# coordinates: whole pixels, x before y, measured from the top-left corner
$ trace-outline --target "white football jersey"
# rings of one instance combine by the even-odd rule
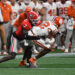
[[[22,1],[20,5],[18,2],[19,8],[19,13],[20,15],[23,11],[24,13],[24,3]]]
[[[28,6],[31,7],[32,11],[33,9],[33,8],[30,3],[27,5],[26,6],[24,2],[22,5],[23,9],[24,12],[27,6],[28,8]]]
[[[23,3],[22,2],[22,7],[21,7],[23,10],[24,12],[27,6]]]
[[[42,5],[41,4],[37,2],[36,5],[35,5],[33,1],[30,2],[30,6],[33,10],[34,8],[37,9],[41,9],[42,7]]]
[[[67,3],[63,4],[60,2],[55,3],[57,4],[57,7],[59,11],[59,16],[65,18],[65,14],[67,14],[67,6],[68,8],[71,4],[71,1],[67,1],[65,2]]]
[[[19,13],[19,6],[16,2],[14,6],[10,4],[12,9],[12,17],[11,15],[12,21],[12,25],[15,19],[16,19],[19,14],[18,11]]]
[[[33,30],[28,32],[29,35],[33,35],[32,32],[36,35],[41,36],[48,36],[50,30],[51,31],[57,31],[57,29],[55,25],[52,25],[54,24],[50,21],[44,21],[41,25],[37,26],[35,26],[31,29]]]
[[[6,4],[7,2],[10,6],[11,2],[10,1],[6,1]]]
[[[54,2],[51,4],[50,5],[47,1],[46,3],[43,3],[43,7],[47,8],[46,9],[46,20],[48,21],[52,20],[55,15],[56,17],[57,9],[56,11],[57,7],[56,4]]]

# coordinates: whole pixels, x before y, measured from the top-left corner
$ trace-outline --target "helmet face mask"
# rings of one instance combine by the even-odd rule
[[[31,21],[33,25],[36,25],[39,20],[40,19],[33,19],[29,20]]]

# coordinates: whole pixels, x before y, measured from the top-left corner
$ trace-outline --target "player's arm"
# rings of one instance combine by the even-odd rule
[[[40,38],[40,36],[31,36],[26,34],[25,36],[24,34],[24,39],[29,40],[39,40]]]
[[[24,13],[23,13],[19,15],[16,20],[14,24],[14,26],[18,28],[21,24],[22,22],[26,17],[24,17]]]

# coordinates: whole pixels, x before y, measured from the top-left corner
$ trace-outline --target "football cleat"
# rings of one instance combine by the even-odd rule
[[[64,53],[68,53],[68,51],[64,51]]]
[[[31,68],[37,68],[36,59],[32,57],[32,58],[29,59],[29,62],[32,64],[30,65],[34,67]]]
[[[22,53],[23,51],[22,47],[19,51],[18,49],[18,53]]]
[[[65,49],[65,47],[63,45],[61,48],[61,51],[64,51]]]
[[[3,55],[7,55],[9,54],[5,51],[4,50]]]
[[[24,61],[20,61],[19,65],[20,67],[29,65]]]
[[[64,53],[68,53],[68,49],[65,49]]]

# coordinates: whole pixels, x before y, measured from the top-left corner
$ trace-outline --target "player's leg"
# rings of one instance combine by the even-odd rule
[[[8,43],[7,40],[7,39],[9,32],[9,27],[10,27],[9,23],[5,23],[4,25],[5,29],[6,39],[6,47]],[[4,53],[2,54],[7,55],[9,53]]]
[[[1,40],[2,47],[5,51],[6,49],[6,40],[5,36],[6,38],[5,29],[3,25],[0,26],[0,30]]]
[[[60,37],[61,37],[59,33],[56,37],[56,41],[57,49],[60,49],[61,44]]]
[[[29,59],[29,60],[31,64],[30,68],[31,67],[32,68],[37,68],[38,67],[36,63],[36,60],[42,57],[51,51],[49,50],[51,49],[45,49],[43,50],[36,56]]]
[[[33,45],[32,52],[35,54],[39,54],[39,53],[36,48],[37,48],[36,45]]]
[[[8,52],[7,50],[8,54],[10,52],[11,42],[13,30],[13,26],[11,25],[10,24],[8,31],[9,29],[8,33],[7,42],[7,48]]]
[[[65,41],[66,31],[64,31],[63,33],[62,31],[61,40],[61,50],[64,51],[65,49]]]
[[[44,49],[46,50],[42,50],[36,57],[36,59],[38,59],[42,57],[51,51],[49,50],[51,49]]]
[[[23,66],[24,65],[29,66],[30,63],[29,60],[31,58],[32,52],[32,46],[25,46],[24,51],[23,59],[22,60],[19,65],[19,66]],[[27,64],[25,61],[27,58]]]
[[[9,56],[4,56],[1,60],[0,58],[0,63],[10,60],[15,59],[17,51],[17,42],[16,44],[17,40],[18,39],[13,38],[12,49],[12,51],[11,51]]]
[[[16,53],[15,52],[11,52],[9,56],[6,56],[1,59],[0,58],[0,63],[10,60],[14,59],[16,55]]]
[[[75,28],[73,31],[72,40],[72,44],[71,51],[72,53],[75,52]]]
[[[73,31],[74,30],[71,30],[67,29],[67,33],[65,43],[65,53],[67,53],[69,48],[70,39],[72,35]]]

